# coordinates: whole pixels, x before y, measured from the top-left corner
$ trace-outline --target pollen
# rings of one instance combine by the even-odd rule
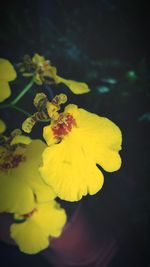
[[[69,114],[60,114],[60,115],[57,121],[55,121],[53,127],[52,125],[52,130],[55,137],[55,138],[60,139],[61,139],[65,136],[71,131],[74,126],[76,126],[76,122],[74,118],[71,114],[67,113]]]

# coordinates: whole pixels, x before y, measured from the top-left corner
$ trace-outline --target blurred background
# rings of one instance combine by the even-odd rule
[[[149,151],[150,145],[149,141],[150,131],[150,73],[149,10],[146,1],[120,0],[39,0],[9,1],[5,0],[1,8],[0,25],[0,57],[9,59],[14,65],[22,61],[23,55],[38,53],[49,59],[57,69],[59,75],[65,78],[86,82],[91,89],[91,93],[78,96],[71,93],[68,88],[61,84],[55,88],[47,86],[34,86],[24,99],[20,101],[19,105],[26,108],[29,112],[33,111],[32,99],[36,92],[43,90],[51,97],[60,91],[68,94],[68,101],[99,115],[107,117],[116,123],[122,131],[123,137],[123,149],[121,153],[123,160],[122,168],[116,173],[105,173],[105,183],[103,189],[93,197],[87,197],[82,200],[86,216],[99,239],[103,236],[103,238],[113,237],[117,242],[117,248],[107,267],[150,267],[149,249],[150,245],[150,213],[149,166]],[[30,256],[20,253],[16,248],[0,242],[0,261],[3,267],[11,262],[11,266],[41,266],[45,267],[51,265],[40,255]],[[9,124],[9,130],[20,126],[20,121],[25,120],[25,115],[9,109],[5,109],[0,116]],[[26,84],[28,80],[18,75],[18,79],[12,83],[12,98],[17,94],[22,86]],[[33,137],[41,137],[41,126],[37,125],[32,132]]]

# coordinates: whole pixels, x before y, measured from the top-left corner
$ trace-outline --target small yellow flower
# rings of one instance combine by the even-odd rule
[[[6,139],[3,145],[0,146],[0,212],[27,213],[34,209],[35,202],[45,202],[54,199],[55,195],[51,188],[44,183],[42,179],[38,170],[42,160],[41,157],[42,153],[45,148],[45,144],[40,140],[31,140],[27,137],[20,135],[22,136],[15,136],[10,143],[10,138]]]
[[[3,121],[3,120],[0,119],[0,134],[2,134],[6,129],[6,125]]]
[[[52,237],[59,237],[66,222],[66,214],[65,212],[56,201],[52,201],[46,204],[38,204],[32,213],[28,215],[24,215],[25,219],[26,218],[25,222],[12,224],[11,227],[11,236],[15,241],[19,247],[22,252],[30,254],[35,254],[48,247],[50,242],[49,238]]]
[[[112,122],[108,119],[89,112],[76,106],[76,105],[71,104],[66,107],[64,112],[60,114],[58,120],[54,121],[48,126],[44,127],[44,137],[49,147],[46,148],[43,153],[43,166],[39,168],[41,174],[46,183],[50,185],[61,199],[72,201],[78,201],[84,196],[88,194],[92,195],[98,192],[102,187],[104,178],[102,173],[95,164],[100,165],[105,171],[112,172],[118,170],[121,165],[121,159],[118,152],[121,148],[121,143],[122,139],[120,129]]]
[[[9,82],[14,80],[15,79],[17,75],[15,70],[13,66],[8,60],[1,58],[0,59],[0,102],[4,101],[6,99],[10,96],[11,92],[9,84]]]
[[[44,83],[53,83],[57,84],[62,83],[66,85],[74,94],[81,94],[89,92],[90,90],[87,84],[83,82],[77,82],[73,80],[71,80],[65,79],[57,75],[57,69],[53,66],[52,66],[50,61],[45,59],[44,57],[39,55],[40,54],[35,54],[32,58],[32,59],[28,56],[25,57],[24,61],[25,62],[18,65],[20,65],[20,69],[24,76],[34,76],[34,80],[38,85],[42,85]]]

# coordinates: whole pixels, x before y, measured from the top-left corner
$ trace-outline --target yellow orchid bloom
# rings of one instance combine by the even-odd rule
[[[51,81],[49,81],[49,77],[52,81],[52,83],[56,83],[57,84],[62,83],[66,85],[74,94],[81,94],[89,92],[90,90],[87,84],[83,82],[79,82],[72,80],[65,79],[57,75],[57,69],[53,66],[52,66],[50,61],[45,59],[44,57],[39,55],[40,54],[35,54],[32,58],[32,59],[28,56],[25,57],[24,63],[21,63],[20,68],[20,69],[24,76],[34,76],[34,80],[38,85],[42,85],[44,83],[51,83]]]
[[[3,120],[0,119],[0,134],[2,134],[6,129],[6,125]]]
[[[11,92],[9,84],[9,82],[15,80],[15,79],[17,75],[15,70],[13,66],[10,62],[11,61],[5,60],[7,59],[0,58],[0,102],[4,101],[6,99],[10,96]]]
[[[46,146],[41,140],[32,140],[28,137],[20,135],[22,136],[15,136],[10,143],[10,138],[6,138],[4,145],[0,145],[0,212],[23,213],[27,213],[31,211],[35,207],[35,202],[46,202],[52,199],[54,199],[55,195],[51,188],[45,184],[41,178],[38,168],[42,162],[41,155]]]
[[[39,252],[44,249],[45,249],[49,246],[50,242],[49,238],[52,237],[58,237],[60,236],[64,226],[66,222],[66,215],[65,210],[61,208],[59,204],[55,201],[51,201],[51,202],[44,204],[40,204],[36,205],[36,206],[32,213],[21,216],[26,218],[25,222],[12,224],[10,229],[11,233],[11,236],[15,241],[19,247],[22,252],[30,254],[34,254]]]
[[[119,169],[121,165],[121,159],[119,153],[118,153],[121,148],[122,137],[120,129],[112,122],[108,119],[89,112],[76,106],[76,105],[71,104],[65,107],[64,113],[60,113],[58,120],[52,121],[49,126],[44,127],[43,135],[49,147],[46,148],[43,153],[43,164],[39,169],[42,176],[46,183],[50,185],[61,199],[69,201],[78,201],[84,196],[88,194],[92,195],[96,193],[101,189],[104,180],[103,175],[96,165],[100,165],[106,172],[113,172]]]

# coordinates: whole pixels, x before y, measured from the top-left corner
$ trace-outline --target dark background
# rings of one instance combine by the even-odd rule
[[[149,137],[150,111],[149,107],[150,97],[150,78],[149,25],[149,10],[146,1],[122,0],[69,0],[41,0],[33,1],[25,0],[23,1],[5,1],[1,7],[0,26],[0,56],[8,59],[15,64],[21,61],[24,54],[30,54],[39,53],[51,60],[52,64],[56,66],[60,76],[88,83],[91,89],[90,94],[78,96],[72,94],[64,85],[60,85],[56,88],[34,86],[33,90],[19,104],[29,111],[33,110],[32,101],[34,94],[42,89],[50,96],[60,90],[67,93],[69,100],[90,111],[110,118],[121,128],[123,136],[123,149],[121,153],[123,160],[122,168],[118,172],[111,174],[105,173],[105,183],[103,189],[96,195],[92,197],[87,197],[82,201],[85,208],[86,215],[96,233],[100,237],[102,233],[113,235],[118,240],[119,250],[108,267],[150,267],[149,248],[150,244],[149,235],[150,216],[149,211],[150,196],[148,183],[149,179]],[[1,243],[0,248],[1,261],[3,266],[11,262],[12,266],[34,266],[48,266],[40,255],[30,256],[22,254],[15,248]],[[26,119],[24,115],[11,110],[3,110],[2,117],[9,124],[11,129],[20,125],[20,120]],[[12,83],[13,97],[17,94],[20,86],[28,81],[18,75],[18,81]],[[40,126],[36,126],[31,134],[35,137],[41,136]],[[29,104],[30,95],[31,99]]]

